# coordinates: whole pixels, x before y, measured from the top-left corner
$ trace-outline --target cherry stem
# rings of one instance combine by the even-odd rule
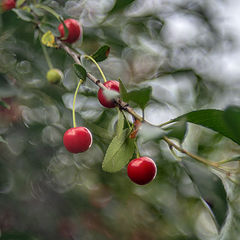
[[[106,78],[102,70],[99,65],[95,60],[95,59],[88,55],[84,55],[84,57],[90,59],[97,67],[105,83],[106,82],[107,82]]]
[[[179,146],[172,142],[169,138],[165,136],[163,139],[169,146],[174,148],[180,152],[186,155],[187,155],[193,159],[204,164],[212,167],[222,172],[226,173],[227,172],[223,169],[219,168],[219,166],[217,162],[213,162],[209,161],[208,160],[196,155],[189,152],[180,146]],[[171,120],[162,124],[158,125],[153,124],[144,119],[133,110],[128,104],[124,102],[119,98],[117,102],[119,107],[130,114],[131,115],[135,118],[142,122],[144,122],[150,125],[155,126],[161,127],[169,124],[175,121]],[[81,65],[81,63],[79,59],[79,55],[74,52],[66,45],[60,41],[57,40],[57,44],[62,48],[73,58],[75,62]],[[105,89],[105,86],[92,75],[89,73],[87,73],[87,77],[100,88]]]
[[[41,45],[44,55],[45,58],[47,62],[49,69],[52,69],[53,67],[53,65],[47,51],[46,47],[42,44],[41,39],[40,41]]]
[[[75,106],[77,94],[80,86],[83,82],[83,81],[81,78],[78,83],[77,87],[75,91],[73,102],[72,114],[73,120],[73,126],[75,129],[76,125],[75,110]]]

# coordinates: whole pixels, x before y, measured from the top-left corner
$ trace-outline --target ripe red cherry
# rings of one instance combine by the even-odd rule
[[[89,149],[92,143],[92,135],[90,131],[87,128],[83,127],[74,127],[76,128],[71,128],[67,130],[64,134],[63,138],[63,142],[67,150],[72,153],[78,153],[83,152]]]
[[[74,19],[66,19],[64,22],[69,32],[67,39],[63,40],[66,42],[71,43],[76,42],[79,38],[81,33],[81,29],[79,23],[79,22]],[[64,36],[64,25],[61,23],[58,27],[58,28],[59,31],[62,39]]]
[[[106,99],[108,98],[104,95],[104,91],[103,89],[99,89],[98,94],[98,99],[101,104],[105,107],[110,108],[114,108],[116,105],[115,101],[112,99]],[[119,82],[114,80],[109,80],[111,81],[108,81],[103,84],[107,89],[112,90],[117,92],[121,91],[119,89]]]
[[[145,157],[142,157],[138,158],[131,160],[129,164],[128,163],[127,171],[129,178],[135,183],[141,185],[147,184],[155,178],[157,171],[157,169],[155,163],[151,158]]]
[[[14,0],[3,0],[1,4],[3,11],[12,10],[10,9],[15,8],[16,4],[16,1]]]

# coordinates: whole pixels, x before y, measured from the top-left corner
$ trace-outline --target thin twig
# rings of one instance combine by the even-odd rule
[[[220,170],[224,170],[223,169],[219,169],[219,167],[218,163],[213,162],[209,161],[206,159],[189,152],[183,148],[179,146],[170,140],[168,137],[164,136],[163,139],[169,146],[169,147],[174,148],[180,152],[206,165],[211,166]],[[119,98],[115,100],[119,108],[127,112],[135,118],[142,122],[149,123],[147,124],[154,125],[144,119],[143,118],[143,117],[138,114],[125,102]],[[76,63],[81,65],[80,56],[80,55],[73,51],[65,44],[58,39],[57,38],[56,42],[60,48],[64,49],[74,60]],[[91,74],[87,72],[87,78],[97,85],[99,87],[103,89],[107,88],[97,79]],[[170,121],[166,123],[171,123],[171,121]]]

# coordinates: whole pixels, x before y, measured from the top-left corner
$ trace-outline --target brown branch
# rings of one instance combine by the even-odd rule
[[[212,162],[205,159],[201,157],[191,153],[179,146],[170,140],[168,137],[164,136],[163,139],[169,146],[174,148],[180,152],[206,165],[211,166],[220,170],[224,169],[220,169],[218,163]],[[135,118],[142,122],[149,123],[147,124],[154,125],[149,122],[143,119],[143,117],[138,114],[126,103],[119,98],[115,100],[119,108],[127,112]],[[81,65],[80,56],[79,54],[75,52],[71,49],[68,46],[58,39],[57,38],[56,42],[60,48],[64,49],[74,60],[76,63]],[[91,74],[87,72],[87,78],[97,85],[99,87],[103,89],[107,88],[97,79]]]

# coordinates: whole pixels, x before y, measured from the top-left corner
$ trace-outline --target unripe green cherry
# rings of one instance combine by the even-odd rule
[[[63,77],[63,74],[61,70],[54,68],[52,69],[50,69],[47,73],[46,77],[49,83],[54,84],[56,84],[62,81]]]

